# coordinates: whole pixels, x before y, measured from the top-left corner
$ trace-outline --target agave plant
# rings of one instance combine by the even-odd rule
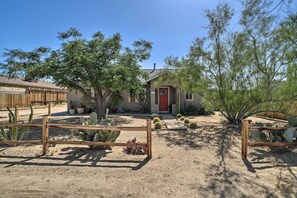
[[[120,134],[120,131],[100,130],[78,129],[80,130],[75,130],[73,134],[75,136],[79,136],[82,140],[86,141],[101,142],[115,142],[117,138]],[[98,123],[97,114],[94,112],[90,114],[89,119],[84,119],[86,118],[81,117],[81,122],[83,126],[98,126],[102,125],[109,126],[115,125],[115,123],[114,119],[110,120],[106,119],[102,120],[99,125]],[[111,148],[108,146],[88,146],[91,148],[106,149]]]
[[[8,140],[19,141],[23,139],[26,132],[27,132],[28,128],[23,128],[20,130],[16,127],[11,127],[7,129],[4,129],[2,126],[0,133],[0,140]],[[16,117],[14,113],[13,113],[9,107],[7,107],[8,112],[9,111],[8,115],[9,119],[9,123],[13,123],[13,124],[17,123]],[[30,111],[31,111],[28,119],[28,123],[30,123],[32,122],[33,114],[33,109],[31,104],[30,106]]]

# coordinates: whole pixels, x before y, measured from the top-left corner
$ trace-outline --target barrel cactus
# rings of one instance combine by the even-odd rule
[[[159,117],[155,117],[153,120],[153,122],[154,124],[158,122],[160,122],[160,121]]]
[[[74,136],[78,136],[84,141],[103,142],[115,142],[117,138],[120,134],[120,131],[100,130],[80,129],[79,130],[75,130],[73,133]],[[92,114],[91,112],[89,119],[84,119],[82,116],[81,119],[82,125],[87,126],[92,126],[90,125],[99,126],[103,126],[101,125],[107,126],[111,126],[115,125],[115,121],[113,118],[112,120],[104,119],[98,125],[97,115],[94,111]],[[104,149],[108,149],[111,147],[109,146],[92,146],[91,144],[90,148]]]

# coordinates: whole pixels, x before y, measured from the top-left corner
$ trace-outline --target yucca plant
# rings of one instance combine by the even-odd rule
[[[78,129],[80,130],[75,130],[73,133],[74,136],[79,136],[82,140],[86,141],[101,142],[115,142],[117,138],[120,134],[120,131],[100,130]],[[108,120],[106,119],[101,121],[100,124],[96,124],[98,123],[97,115],[94,111],[93,113],[91,113],[89,118],[90,119],[86,120],[82,117],[81,116],[81,121],[83,126],[88,126],[92,125],[97,126],[106,125],[110,126],[115,125],[115,123],[114,119],[112,120]],[[90,145],[89,147],[92,148],[103,149],[108,149],[111,147],[109,146],[94,146]]]
[[[18,127],[13,127],[5,128],[5,130],[2,126],[0,133],[0,140],[5,140],[5,141],[9,140],[18,141],[23,140],[24,136],[28,129],[29,128],[22,128],[20,131]],[[9,111],[8,115],[9,119],[9,123],[16,124],[17,122],[15,114],[13,113],[9,107],[7,107],[8,112]],[[32,122],[33,114],[33,109],[31,104],[30,106],[30,111],[31,111],[28,119],[28,123],[30,123]]]

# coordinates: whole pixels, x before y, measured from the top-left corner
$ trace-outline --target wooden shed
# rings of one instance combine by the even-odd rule
[[[19,78],[15,79],[9,79],[6,77],[0,77],[0,109],[8,107],[15,107],[15,105],[19,105],[19,107],[27,107],[31,104],[38,104],[42,105],[50,103],[57,103],[66,101],[67,89],[57,86],[50,82],[40,81],[32,82],[28,82],[23,80]]]

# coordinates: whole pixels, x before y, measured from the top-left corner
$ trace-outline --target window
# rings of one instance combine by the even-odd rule
[[[186,101],[193,101],[194,99],[193,93],[189,92],[187,92],[186,95]]]
[[[134,89],[130,89],[130,95],[128,101],[129,102],[136,102],[136,93]]]

